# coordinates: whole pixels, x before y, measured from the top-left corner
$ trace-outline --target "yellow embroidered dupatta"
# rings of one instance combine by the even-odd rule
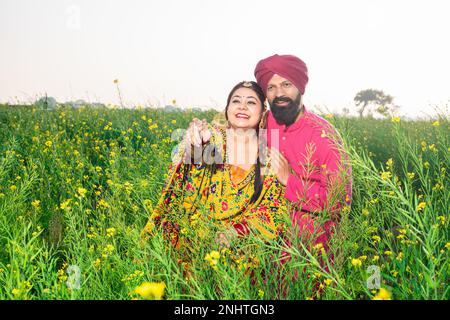
[[[175,154],[174,163],[170,168],[168,177],[160,199],[143,231],[143,235],[154,232],[155,226],[162,228],[163,233],[169,233],[173,244],[177,247],[181,246],[180,237],[184,225],[188,223],[192,226],[200,216],[222,225],[229,226],[244,222],[252,229],[267,238],[272,239],[278,236],[282,230],[282,215],[287,213],[286,201],[284,197],[284,187],[271,175],[263,176],[262,192],[257,200],[250,204],[250,200],[254,191],[254,165],[248,172],[241,172],[242,179],[235,184],[231,178],[230,171],[235,173],[236,169],[226,163],[225,155],[226,151],[226,133],[224,129],[217,126],[209,126],[213,134],[209,144],[215,148],[216,159],[222,159],[221,164],[207,164],[207,161],[197,164],[186,163],[187,155],[184,145],[180,145],[180,150]]]

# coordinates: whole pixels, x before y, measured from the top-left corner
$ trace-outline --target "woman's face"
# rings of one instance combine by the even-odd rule
[[[242,87],[236,90],[233,94],[230,100],[227,110],[227,114],[228,120],[232,128],[237,129],[253,129],[257,128],[262,114],[262,102],[258,98],[257,94],[253,90],[249,88]]]

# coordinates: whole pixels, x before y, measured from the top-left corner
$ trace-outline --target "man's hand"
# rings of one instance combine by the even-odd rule
[[[287,160],[277,149],[273,148],[269,149],[269,154],[271,161],[271,166],[277,176],[278,181],[286,187],[287,183],[289,176],[291,172],[291,168]]]
[[[207,143],[211,138],[211,133],[208,128],[208,124],[205,119],[201,120],[194,118],[189,125],[186,134],[186,142],[188,146],[194,146],[198,147],[202,145],[202,143]]]

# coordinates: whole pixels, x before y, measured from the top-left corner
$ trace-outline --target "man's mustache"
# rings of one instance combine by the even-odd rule
[[[281,102],[286,102],[290,103],[294,101],[293,100],[287,97],[278,97],[274,98],[274,99],[272,103],[277,104]]]

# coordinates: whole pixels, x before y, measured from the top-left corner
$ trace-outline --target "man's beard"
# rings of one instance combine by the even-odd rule
[[[270,109],[276,121],[280,125],[284,125],[289,126],[295,122],[302,109],[300,105],[301,99],[301,94],[299,93],[295,100],[293,100],[287,97],[278,97],[274,99],[270,105]],[[275,104],[281,102],[288,102],[288,105],[284,106],[278,106]]]

